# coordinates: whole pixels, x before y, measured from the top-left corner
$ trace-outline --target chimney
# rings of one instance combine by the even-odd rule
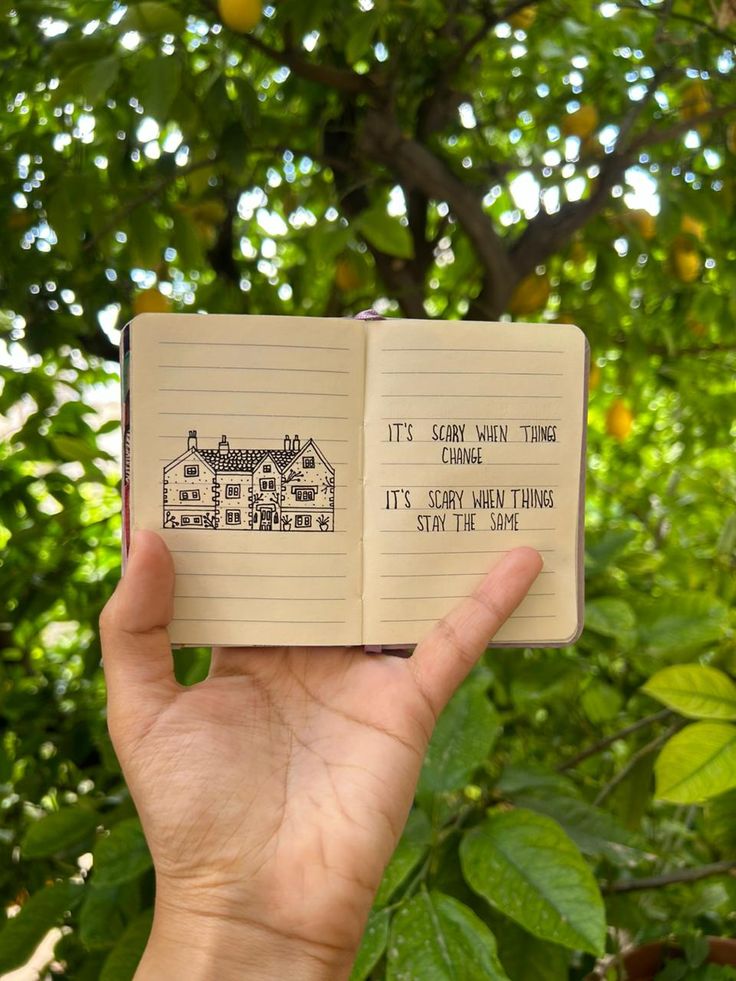
[[[230,451],[230,447],[225,434],[223,434],[220,442],[218,445],[218,451],[220,456],[226,456]]]
[[[291,451],[291,440],[289,436],[285,434],[283,446],[284,451],[289,452]]]
[[[188,442],[187,446],[188,450],[198,450],[197,439],[197,430],[190,430],[188,437]]]
[[[292,448],[293,452],[297,453],[300,449],[300,439],[298,434],[296,434],[293,439]]]

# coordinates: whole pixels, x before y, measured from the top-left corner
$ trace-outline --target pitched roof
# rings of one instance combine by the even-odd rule
[[[201,449],[197,452],[211,468],[217,472],[252,473],[266,457],[270,457],[281,473],[289,466],[300,453],[301,449],[296,452],[279,449],[230,449],[226,454],[222,454],[216,449]]]

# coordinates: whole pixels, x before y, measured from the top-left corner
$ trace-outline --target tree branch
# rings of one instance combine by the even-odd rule
[[[700,867],[679,869],[652,877],[637,879],[625,879],[601,884],[601,891],[605,894],[618,894],[659,888],[672,884],[698,881],[705,878],[725,874],[732,874],[736,868],[736,860],[728,859]]]
[[[243,37],[249,45],[279,64],[287,67],[297,75],[307,80],[350,94],[371,94],[378,91],[374,81],[369,75],[360,75],[350,69],[345,69],[323,64],[316,64],[303,58],[292,49],[279,50],[271,47],[252,34],[248,34]]]
[[[643,758],[658,750],[667,740],[686,724],[687,720],[677,719],[679,720],[633,754],[622,769],[616,773],[610,781],[603,786],[593,802],[595,806],[599,806]]]
[[[557,770],[562,772],[575,767],[585,760],[605,750],[615,742],[644,728],[670,717],[673,713],[668,708],[645,717],[630,725],[615,732],[608,736],[601,739],[558,765]]]
[[[404,135],[395,119],[372,109],[368,112],[358,138],[358,150],[367,156],[385,165],[407,187],[420,189],[427,198],[446,201],[463,230],[470,240],[493,288],[496,304],[501,310],[518,277],[511,263],[506,249],[489,218],[483,210],[479,193],[461,181],[424,145]]]

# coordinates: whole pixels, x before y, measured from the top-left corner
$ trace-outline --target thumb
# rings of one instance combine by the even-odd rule
[[[174,569],[172,558],[163,540],[155,532],[139,530],[134,535],[124,576],[100,615],[100,625],[103,665],[108,691],[108,706],[115,712],[159,709],[179,690],[173,671],[173,663],[167,627],[173,615]]]

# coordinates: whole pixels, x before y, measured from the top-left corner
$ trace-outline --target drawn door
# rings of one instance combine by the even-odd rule
[[[259,530],[264,531],[271,531],[272,527],[273,509],[266,507],[259,509],[260,520],[259,521]]]

